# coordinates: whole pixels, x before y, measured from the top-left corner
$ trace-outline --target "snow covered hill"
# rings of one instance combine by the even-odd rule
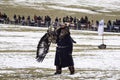
[[[70,0],[72,1],[66,0],[0,0],[0,4],[4,4],[16,6],[20,5],[22,6],[26,6],[37,9],[44,9],[48,8],[62,10],[60,9],[70,11],[72,10],[78,12],[82,12],[86,13],[87,12],[88,14],[88,11],[91,13],[104,12],[110,12],[115,11],[113,12],[120,11],[120,5],[119,7],[120,1],[118,0]],[[94,11],[88,10],[90,9],[90,8],[94,10],[96,11]]]

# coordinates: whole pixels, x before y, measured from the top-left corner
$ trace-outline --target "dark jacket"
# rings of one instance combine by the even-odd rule
[[[58,37],[56,43],[57,41],[57,45],[55,59],[55,64],[56,66],[65,67],[73,66],[74,64],[72,56],[73,44],[73,42],[71,38],[70,33],[66,34],[64,37],[60,38],[59,35],[61,31],[58,31]]]

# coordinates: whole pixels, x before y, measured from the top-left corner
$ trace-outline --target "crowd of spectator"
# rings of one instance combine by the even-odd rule
[[[10,24],[21,25],[34,26],[41,27],[45,27],[54,26],[55,29],[56,27],[60,26],[61,23],[67,23],[71,24],[69,25],[71,29],[86,30],[92,30],[96,31],[98,27],[99,23],[98,19],[97,21],[96,19],[95,24],[93,20],[90,21],[87,16],[79,18],[70,16],[66,16],[61,18],[57,17],[53,20],[50,16],[47,16],[49,15],[42,17],[44,16],[40,16],[34,15],[34,16],[32,19],[31,16],[27,16],[27,17],[19,15],[14,14],[13,18],[11,21],[9,18],[5,13],[1,13],[0,11],[0,23],[5,24]],[[120,20],[115,19],[117,20],[114,21],[108,20],[107,24],[105,25],[104,30],[110,32],[120,32]]]

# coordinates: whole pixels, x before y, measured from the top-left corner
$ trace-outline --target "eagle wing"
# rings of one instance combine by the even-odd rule
[[[48,37],[49,39],[48,33],[47,33],[43,35],[38,44],[37,49],[36,58],[38,62],[42,62],[44,59],[49,50],[49,45],[50,47],[51,42],[49,42]]]

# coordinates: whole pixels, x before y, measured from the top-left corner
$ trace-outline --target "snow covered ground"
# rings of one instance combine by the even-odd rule
[[[37,9],[47,9],[45,8],[55,9],[62,10],[60,9],[70,11],[72,10],[76,12],[81,12],[88,13],[88,11],[91,15],[91,13],[94,14],[92,13],[97,14],[99,12],[110,12],[115,11],[113,12],[120,11],[120,5],[119,7],[120,1],[118,0],[101,0],[103,1],[99,0],[70,0],[72,1],[66,0],[7,0],[7,3],[6,0],[0,0],[0,4],[5,4],[9,5],[8,4],[10,5],[17,6],[19,5],[26,6]],[[92,9],[96,11],[92,11],[88,9],[86,8],[91,8]],[[83,9],[83,7],[87,7],[85,8],[87,9]],[[76,6],[75,8],[72,6]]]
[[[101,36],[99,36],[98,37],[97,32],[93,31],[71,30],[71,35],[76,42],[77,42],[74,46],[73,56],[76,70],[76,73],[73,75],[67,75],[67,72],[63,72],[64,75],[58,76],[49,77],[47,78],[46,76],[45,80],[48,80],[48,78],[59,78],[59,80],[66,80],[61,77],[66,76],[70,78],[70,79],[67,80],[71,80],[76,79],[81,80],[120,80],[120,33],[109,33],[105,32],[104,41],[104,42],[107,46],[107,48],[102,50],[97,48],[97,46],[101,44]],[[10,25],[0,24],[0,77],[4,77],[3,74],[7,74],[16,73],[16,71],[10,69],[22,69],[31,68],[36,69],[35,72],[40,72],[44,74],[44,71],[46,71],[41,69],[41,68],[46,69],[55,69],[54,62],[55,50],[55,46],[57,45],[53,44],[51,45],[50,50],[44,61],[42,63],[38,63],[35,58],[36,54],[36,49],[38,42],[44,33],[46,32],[47,28],[33,27],[26,26]],[[51,73],[54,73],[52,70]],[[21,77],[25,77],[25,74],[24,76]],[[66,69],[67,68],[63,69],[66,70]],[[29,75],[30,77],[32,76],[30,75]]]

